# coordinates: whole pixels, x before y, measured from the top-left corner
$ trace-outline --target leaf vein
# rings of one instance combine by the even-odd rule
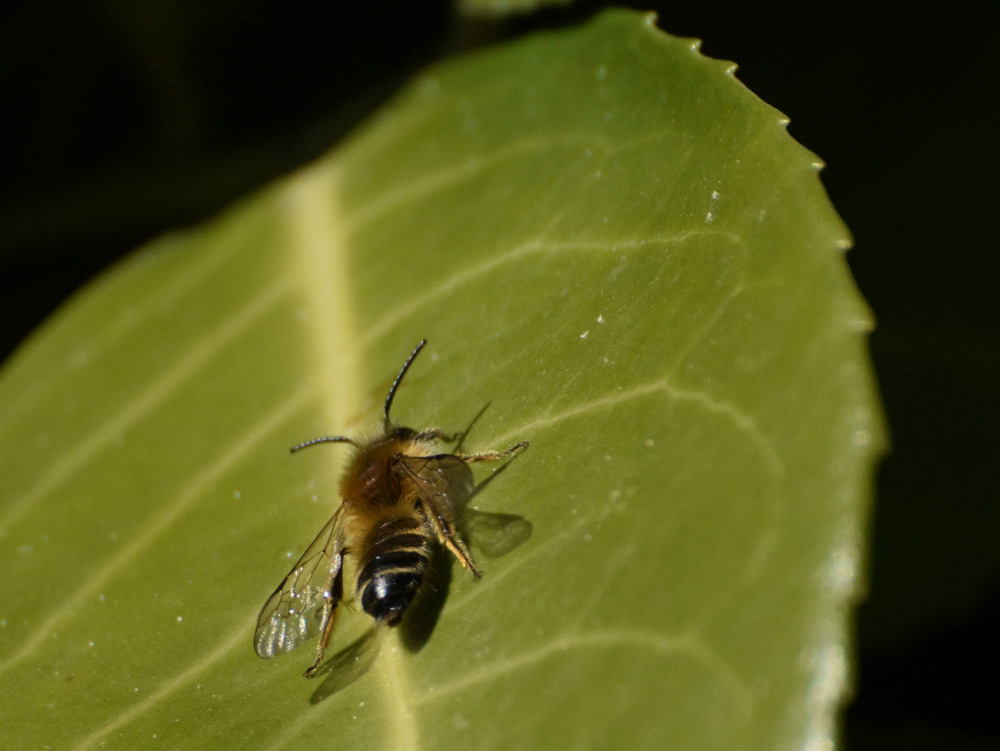
[[[114,321],[98,330],[86,346],[85,350],[81,348],[58,361],[58,368],[48,368],[45,379],[36,379],[27,384],[17,400],[10,403],[5,414],[0,415],[0,426],[7,428],[13,425],[16,417],[34,407],[41,396],[64,383],[66,378],[75,376],[79,369],[81,356],[85,357],[85,362],[93,362],[108,349],[129,332],[140,327],[148,318],[150,311],[164,308],[185,295],[211,272],[236,252],[239,247],[237,243],[216,243],[216,246],[197,256],[196,262],[189,264],[174,278],[163,282],[162,286],[130,308],[127,315],[120,315]]]
[[[302,389],[270,410],[265,417],[242,434],[242,438],[236,441],[199,472],[177,498],[165,506],[143,526],[140,532],[124,545],[70,595],[60,598],[60,605],[45,618],[26,641],[6,660],[0,664],[0,675],[29,655],[50,636],[58,624],[71,614],[113,577],[127,572],[127,564],[145,550],[201,498],[203,493],[223,474],[277,428],[307,401],[309,394],[308,389]]]
[[[575,251],[603,251],[611,253],[626,250],[636,250],[649,246],[682,244],[695,237],[716,236],[735,237],[732,233],[713,230],[694,230],[673,235],[624,240],[612,243],[577,240],[562,241],[532,240],[457,271],[445,277],[433,286],[423,288],[421,292],[398,305],[369,327],[364,336],[365,341],[377,341],[395,327],[412,316],[416,311],[468,284],[500,268],[534,254],[547,253],[565,253]]]
[[[518,436],[530,435],[534,430],[551,426],[568,419],[654,394],[663,393],[671,399],[694,402],[709,412],[723,416],[729,420],[741,431],[747,434],[759,450],[773,475],[778,478],[784,474],[784,465],[772,443],[761,431],[752,417],[730,402],[717,400],[705,391],[679,389],[664,379],[658,379],[609,395],[582,403],[556,413],[537,417],[493,438],[499,445]]]
[[[253,620],[249,619],[241,622],[239,626],[231,631],[209,651],[198,660],[172,678],[161,685],[159,689],[114,717],[111,721],[93,731],[74,747],[71,751],[85,751],[102,738],[125,726],[153,708],[179,689],[192,683],[194,678],[206,670],[223,657],[245,642],[247,632],[252,630],[256,615]]]
[[[492,149],[488,157],[474,156],[457,163],[453,163],[408,182],[399,182],[395,188],[380,192],[376,198],[355,208],[346,218],[346,232],[352,233],[374,222],[392,210],[408,203],[428,199],[441,190],[475,178],[489,168],[522,156],[541,153],[549,154],[553,148],[580,148],[590,152],[599,151],[606,156],[666,138],[667,133],[658,133],[617,144],[595,132],[523,137],[503,147]]]
[[[479,667],[452,681],[432,687],[422,692],[413,702],[416,707],[438,701],[447,696],[493,680],[500,676],[528,668],[576,649],[603,649],[619,647],[631,647],[652,651],[665,660],[686,654],[701,663],[723,683],[733,695],[742,717],[749,716],[753,703],[752,693],[744,681],[710,648],[694,635],[688,633],[671,637],[640,629],[614,629],[595,631],[587,634],[567,633],[538,648]]]
[[[49,470],[36,485],[14,502],[0,524],[0,530],[9,527],[36,503],[50,493],[75,472],[81,469],[105,447],[164,400],[175,389],[189,378],[226,344],[241,334],[274,306],[290,290],[286,279],[274,282],[247,305],[229,317],[211,333],[198,342],[178,364],[121,409],[74,448],[68,451]]]

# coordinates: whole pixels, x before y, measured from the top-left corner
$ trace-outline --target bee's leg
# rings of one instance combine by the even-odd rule
[[[490,462],[499,460],[513,455],[526,448],[530,445],[528,441],[523,441],[503,451],[488,451],[465,455],[457,455],[459,459],[467,463],[478,462]]]
[[[312,666],[305,671],[304,676],[311,679],[317,672],[333,633],[338,610],[338,606],[343,594],[343,550],[340,555],[340,562],[332,576],[332,580],[329,585],[330,596],[323,608],[323,629],[316,659]]]
[[[474,580],[478,580],[481,576],[472,559],[471,554],[462,539],[456,534],[454,520],[450,509],[444,505],[433,502],[426,503],[425,515],[432,527],[439,542],[444,546],[457,558],[461,565],[473,575]]]
[[[428,428],[419,432],[416,437],[419,440],[425,441],[440,440],[446,443],[452,443],[460,437],[461,433],[449,433],[441,429],[435,428]]]
[[[481,579],[481,574],[473,563],[470,552],[464,542],[454,531],[455,526],[453,516],[450,507],[430,502],[430,520],[440,542],[451,551],[463,566],[472,573],[475,580]],[[529,446],[529,441],[523,441],[503,451],[488,451],[464,455],[460,454],[455,457],[466,463],[497,461],[514,455]]]

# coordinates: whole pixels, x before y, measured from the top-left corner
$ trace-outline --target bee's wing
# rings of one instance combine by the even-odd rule
[[[488,558],[498,558],[508,554],[528,540],[533,532],[533,526],[528,520],[520,516],[512,514],[488,512],[470,508],[465,511],[459,523],[463,535],[470,545]]]
[[[473,475],[466,461],[455,455],[439,455],[427,457],[403,455],[398,460],[407,476],[417,482],[421,499],[438,510],[442,508],[460,518],[458,523],[467,540],[490,558],[497,558],[507,554],[530,538],[533,530],[530,522],[517,515],[485,512],[470,508],[463,511],[463,507],[475,490]]]
[[[471,496],[475,488],[474,477],[466,462],[458,456],[447,454],[441,454],[430,456],[417,456],[399,455],[396,459],[404,475],[414,480],[421,500],[437,508],[441,507],[459,512]]]
[[[344,507],[342,504],[322,529],[263,607],[258,618],[254,639],[255,652],[264,659],[292,650],[321,632],[332,609],[322,607],[328,603],[335,608],[337,602],[331,602],[331,585],[342,565],[342,544],[341,519]]]

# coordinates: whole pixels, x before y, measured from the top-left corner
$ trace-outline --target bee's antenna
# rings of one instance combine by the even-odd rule
[[[357,447],[357,443],[348,437],[340,436],[327,436],[325,437],[315,438],[292,447],[290,451],[294,453],[304,448],[314,445],[322,443],[340,442],[349,443]]]
[[[414,360],[419,353],[426,344],[427,340],[423,338],[411,353],[402,367],[391,387],[387,396],[384,407],[384,423],[387,428],[390,424],[389,412],[397,389],[404,376]]]

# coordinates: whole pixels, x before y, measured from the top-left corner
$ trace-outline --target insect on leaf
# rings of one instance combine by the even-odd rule
[[[0,374],[0,695],[17,698],[0,727],[3,748],[368,749],[757,749],[822,747],[830,741],[849,668],[847,625],[860,571],[871,471],[884,440],[865,340],[872,321],[843,261],[850,238],[819,184],[818,159],[788,136],[783,117],[734,79],[732,65],[702,57],[696,43],[663,34],[645,15],[613,10],[576,29],[536,35],[427,69],[330,154],[195,229],[161,238],[84,290],[27,342]],[[394,631],[370,638],[371,620],[356,606],[341,615],[329,652],[336,672],[305,682],[298,656],[258,660],[250,643],[262,601],[339,504],[338,479],[349,447],[287,454],[302,439],[336,432],[358,437],[377,422],[398,358],[422,336],[431,342],[392,408],[399,424],[464,432],[468,452],[532,441],[506,472],[477,466],[467,525],[475,554],[477,512],[522,518],[531,536],[482,559],[479,583],[455,565],[439,584],[441,616],[416,650]],[[308,622],[292,633],[265,632],[265,653],[313,632]],[[325,531],[307,556],[326,547]]]

